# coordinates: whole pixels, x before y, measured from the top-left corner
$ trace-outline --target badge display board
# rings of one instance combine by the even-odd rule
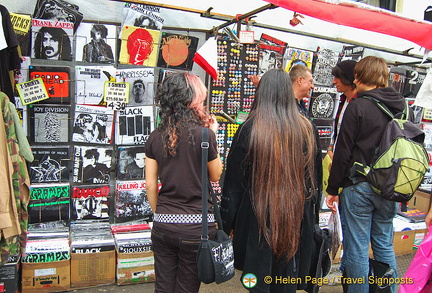
[[[218,57],[218,80],[213,82],[210,88],[211,96],[211,112],[217,115],[221,110],[229,115],[234,117],[238,111],[245,111],[249,113],[255,93],[255,87],[248,77],[250,75],[258,74],[259,66],[259,50],[257,44],[241,44],[225,39],[218,39],[217,43]]]
[[[223,164],[224,171],[226,167],[226,162],[231,146],[234,136],[240,125],[240,124],[231,123],[225,122],[219,122],[219,127],[216,136],[217,143],[220,157]],[[223,175],[218,183],[212,182],[213,190],[218,201],[220,201],[221,195],[222,195],[221,186],[223,186]]]

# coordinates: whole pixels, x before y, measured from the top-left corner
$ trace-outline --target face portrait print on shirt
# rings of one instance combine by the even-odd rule
[[[159,41],[160,35],[160,31],[146,29],[129,26],[125,26],[122,31],[121,38],[122,42],[121,45],[120,56],[119,61],[124,64],[142,65],[146,66],[155,67],[157,62],[158,48]]]

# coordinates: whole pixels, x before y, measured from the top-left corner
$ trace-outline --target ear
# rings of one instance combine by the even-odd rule
[[[302,76],[299,76],[296,81],[297,84],[300,85],[301,85],[303,78]]]

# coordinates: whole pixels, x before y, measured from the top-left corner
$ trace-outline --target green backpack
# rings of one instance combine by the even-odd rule
[[[389,200],[399,202],[405,202],[411,199],[411,198],[420,185],[429,166],[429,160],[427,152],[423,146],[425,133],[414,124],[408,120],[409,114],[408,105],[405,106],[404,112],[394,115],[391,112],[384,104],[374,98],[365,96],[364,98],[368,99],[375,103],[381,110],[391,118],[387,125],[378,147],[376,148],[373,162],[369,167],[365,162],[364,155],[360,152],[362,162],[355,162],[351,170],[351,178],[354,178],[355,173],[359,173],[365,176],[375,191],[383,197]]]

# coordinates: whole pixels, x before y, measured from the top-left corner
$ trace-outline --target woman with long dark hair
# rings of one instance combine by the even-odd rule
[[[317,221],[317,214],[320,197],[320,186],[321,156],[318,145],[317,135],[311,122],[299,112],[288,73],[278,69],[272,69],[263,75],[258,85],[255,98],[248,118],[237,131],[229,153],[223,189],[222,206],[222,218],[225,232],[233,234],[235,267],[243,271],[243,276],[249,273],[256,275],[256,285],[249,290],[259,292],[294,292],[298,289],[304,289],[305,284],[304,280],[283,284],[276,282],[276,277],[304,277],[309,274],[311,251],[311,244],[313,240],[313,226]],[[272,280],[266,284],[263,279],[267,276],[271,276]]]
[[[218,125],[214,116],[209,116],[203,104],[207,95],[207,90],[199,77],[188,73],[175,73],[167,77],[160,86],[156,95],[155,100],[160,107],[160,123],[158,127],[150,136],[146,144],[146,188],[149,201],[154,214],[154,222],[152,230],[152,241],[155,260],[155,269],[156,277],[155,292],[199,292],[200,283],[198,279],[196,259],[201,236],[201,227],[202,211],[201,190],[208,186],[201,186],[201,134],[204,127],[210,128],[209,135],[208,168],[209,180],[214,181],[219,180],[222,170],[222,163],[218,154],[215,132],[217,131]],[[214,235],[216,231],[211,201],[209,199],[209,235]],[[158,192],[158,176],[162,186]]]

